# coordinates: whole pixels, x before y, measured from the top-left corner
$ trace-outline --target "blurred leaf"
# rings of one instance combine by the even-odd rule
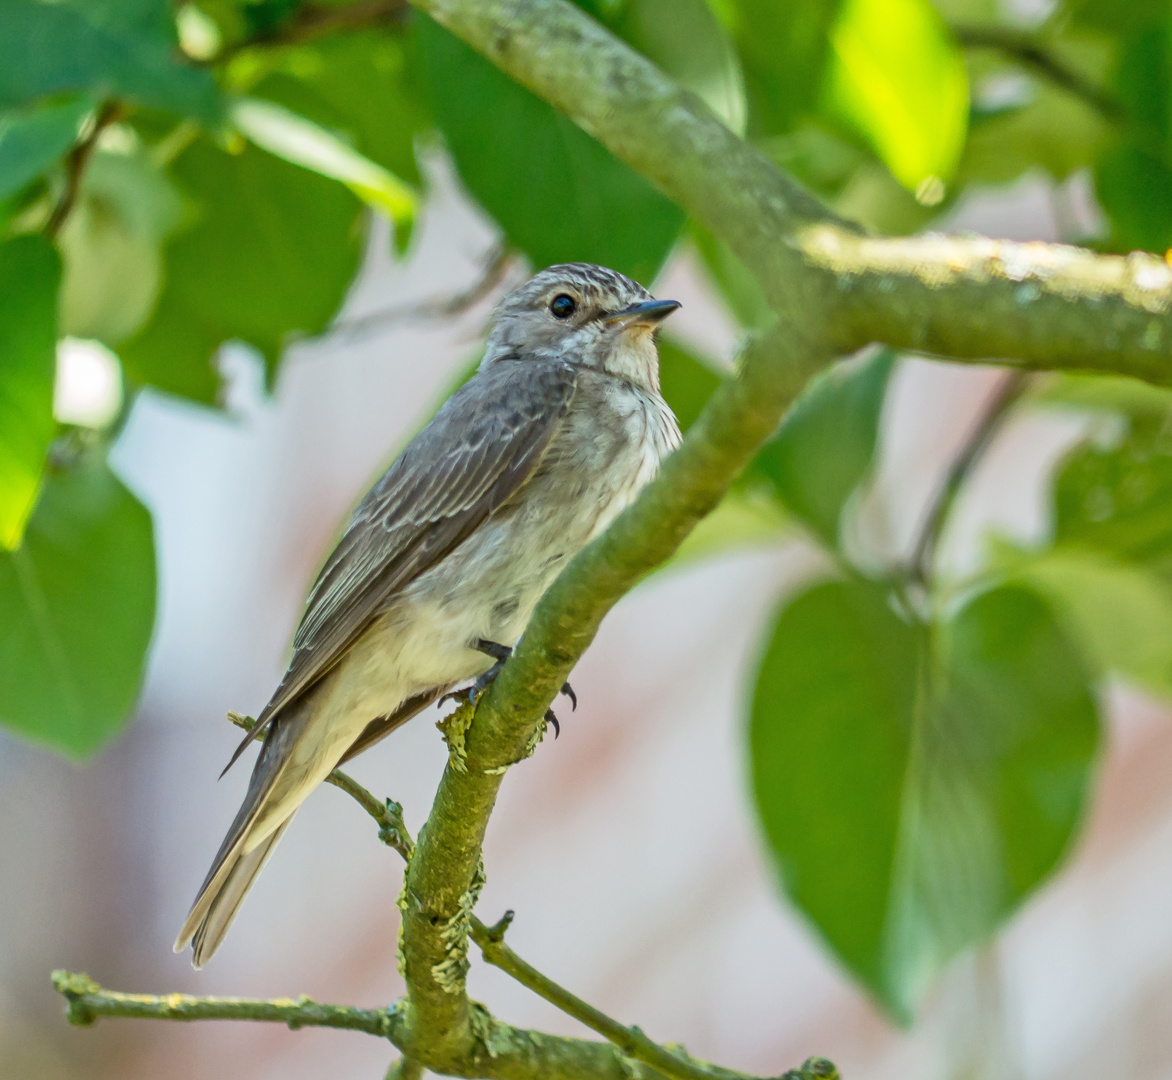
[[[807,591],[784,606],[765,654],[754,694],[750,738],[754,788],[764,830],[786,891],[814,922],[836,952],[897,1019],[908,1022],[934,975],[951,957],[988,937],[1054,868],[1066,850],[1081,815],[1097,742],[1097,709],[1077,652],[1041,599],[1022,588],[1005,587],[984,592],[933,632],[910,625],[894,613],[882,588],[864,583],[830,583]]]
[[[1123,145],[1105,155],[1100,161],[1096,170],[1096,193],[1114,228],[1113,239],[1118,248],[1163,252],[1172,246],[1172,168],[1162,159],[1133,146]]]
[[[92,90],[96,96],[121,97],[141,104],[189,115],[214,124],[219,114],[218,96],[211,73],[179,63],[176,37],[168,0],[72,0],[68,2],[43,2],[39,0],[0,0],[0,107],[23,104],[49,94]]]
[[[1067,405],[1099,411],[1117,411],[1146,414],[1172,414],[1172,389],[1153,385],[1133,377],[1075,372],[1053,372],[1031,382],[1028,397],[1032,403]]]
[[[99,339],[113,346],[136,332],[151,314],[159,291],[162,263],[162,241],[178,224],[183,213],[180,199],[165,177],[142,152],[122,153],[99,151],[92,156],[84,175],[80,196],[58,236],[65,264],[61,301],[62,334]]]
[[[1091,167],[1114,136],[1111,124],[1094,108],[1080,99],[1045,82],[1038,82],[1028,103],[1019,108],[1010,109],[971,124],[956,183],[963,185],[974,183],[1001,184],[1012,182],[1033,168],[1041,168],[1061,182],[1080,169]]]
[[[20,549],[0,556],[0,722],[34,742],[80,757],[88,755],[113,736],[129,718],[141,683],[154,620],[155,572],[152,526],[148,513],[98,458],[61,472],[50,472]]]
[[[71,147],[77,138],[81,124],[92,108],[92,100],[84,95],[61,103],[0,113],[0,199],[14,194],[57,162]]]
[[[57,293],[60,276],[60,261],[50,242],[38,236],[22,236],[0,245],[0,446],[0,551],[18,547],[41,484],[46,452],[56,428],[52,410],[57,324]]]
[[[588,261],[610,266],[648,285],[656,276],[679,234],[684,214],[575,125],[428,18],[420,16],[415,25],[422,67],[435,116],[467,189],[499,223],[509,238],[539,267],[567,261]]]
[[[675,414],[682,431],[686,431],[699,415],[706,402],[721,381],[720,374],[698,358],[684,346],[671,338],[661,337],[658,343],[661,392]]]
[[[737,53],[706,0],[629,0],[610,25],[615,32],[650,59],[682,86],[700,96],[725,124],[740,135],[744,132],[746,120],[745,86]]]
[[[1141,28],[1164,18],[1168,13],[1167,0],[1127,0],[1126,4],[1115,0],[1066,0],[1060,6],[1075,22],[1110,32],[1124,33]]]
[[[1049,600],[1098,673],[1114,673],[1127,677],[1150,690],[1167,696],[1172,695],[1172,583],[1143,567],[1101,553],[1061,545],[1040,553],[1013,558],[1006,568],[1012,580],[1024,582]]]
[[[258,146],[286,160],[343,183],[360,198],[389,217],[398,229],[410,231],[417,208],[418,198],[414,190],[383,167],[376,164],[313,122],[297,115],[282,106],[260,99],[243,97],[234,102],[230,109],[230,119],[238,129]]]
[[[845,0],[830,35],[833,54],[826,73],[827,105],[865,137],[895,177],[911,191],[923,190],[925,182],[951,180],[965,143],[969,103],[967,74],[964,59],[929,0]]]
[[[896,357],[891,350],[880,350],[860,360],[837,364],[813,380],[784,419],[776,436],[764,445],[752,467],[753,474],[768,480],[784,505],[807,524],[827,545],[836,546],[841,513],[849,497],[870,474],[884,398]]]
[[[1117,247],[1162,252],[1172,246],[1172,17],[1166,5],[1162,21],[1140,27],[1127,37],[1116,69],[1113,88],[1128,115],[1128,128],[1125,140],[1101,157],[1096,170],[1096,193],[1114,228],[1113,241]]]
[[[1132,415],[1128,433],[1117,445],[1106,447],[1089,445],[1078,448],[1066,459],[1055,481],[1055,543],[1093,550],[1154,566],[1165,574],[1172,573],[1172,414],[1149,413]]]
[[[279,50],[265,49],[261,58],[271,72],[253,87],[253,95],[279,103],[332,131],[345,133],[358,151],[413,186],[421,183],[415,155],[415,140],[431,127],[411,65],[407,61],[405,37],[376,31],[332,35]]]
[[[195,206],[195,224],[174,236],[165,249],[164,285],[155,312],[142,331],[118,350],[129,376],[165,390],[209,403],[215,400],[217,381],[211,365],[213,354],[224,341],[241,340],[257,348],[265,358],[270,385],[275,376],[282,348],[294,336],[321,332],[338,309],[359,266],[362,250],[361,205],[345,187],[251,147],[233,156],[202,141],[192,145],[174,164],[171,175]]]
[[[789,132],[804,118],[815,111],[829,51],[828,35],[842,6],[842,0],[808,0],[802,3],[780,3],[776,0],[729,0],[730,20],[743,66],[749,101],[750,129],[755,136]]]

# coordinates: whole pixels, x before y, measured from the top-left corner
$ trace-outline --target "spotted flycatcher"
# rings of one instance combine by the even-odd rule
[[[642,286],[614,271],[586,263],[547,268],[500,303],[480,368],[408,445],[362,501],[311,591],[297,632],[288,670],[243,745],[262,732],[265,736],[245,797],[176,940],[176,952],[192,943],[194,967],[201,968],[218,948],[249,889],[303,800],[339,764],[370,746],[457,685],[487,675],[521,636],[540,597],[563,566],[627,506],[679,441],[679,426],[660,392],[655,327],[679,305],[673,300],[654,300]]]

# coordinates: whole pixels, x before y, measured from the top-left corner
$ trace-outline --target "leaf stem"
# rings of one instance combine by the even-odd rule
[[[78,200],[85,170],[103,130],[124,115],[126,109],[120,102],[112,101],[101,105],[87,132],[71,149],[65,159],[65,186],[45,226],[45,233],[55,238]]]

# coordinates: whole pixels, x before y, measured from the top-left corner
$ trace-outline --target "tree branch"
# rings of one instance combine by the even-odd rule
[[[487,962],[503,970],[524,986],[607,1039],[631,1058],[650,1066],[663,1076],[679,1080],[750,1080],[742,1074],[693,1060],[650,1039],[638,1028],[625,1026],[574,995],[536,970],[504,943],[504,935],[514,916],[510,910],[496,925],[488,927],[472,913],[468,912],[468,932]],[[412,857],[415,845],[403,821],[401,805],[390,799],[380,802],[371,792],[341,769],[336,769],[326,778],[328,782],[351,796],[378,825],[380,840],[392,847],[409,863]],[[388,1080],[409,1080],[410,1071],[419,1064],[413,1059],[405,1056],[392,1065]],[[838,1076],[833,1066],[823,1059],[811,1059],[802,1067],[818,1077]],[[230,712],[229,721],[247,731],[256,726],[253,718]]]
[[[412,0],[422,9],[518,80],[564,112],[726,242],[757,275],[774,309],[834,329],[834,348],[847,353],[873,341],[965,359],[1007,358],[1031,369],[1074,368],[1111,371],[1165,383],[1172,381],[1172,272],[1163,260],[1151,255],[1108,256],[1048,245],[1008,245],[967,238],[870,239],[839,219],[775,165],[725,127],[706,106],[566,0]]]

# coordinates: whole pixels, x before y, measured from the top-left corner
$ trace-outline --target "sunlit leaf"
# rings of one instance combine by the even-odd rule
[[[955,172],[964,145],[969,107],[968,80],[964,59],[929,0],[845,0],[830,35],[833,53],[826,75],[827,105],[864,136],[895,177],[909,190],[920,192],[927,201],[940,201],[942,186]]]
[[[873,460],[884,396],[896,358],[893,352],[884,349],[860,360],[837,365],[814,380],[790,410],[776,436],[763,447],[752,467],[753,475],[767,479],[784,505],[810,527],[827,545],[836,545],[842,511],[848,499],[869,474]]]
[[[0,0],[0,107],[24,104],[48,94],[83,91],[112,96],[214,122],[219,114],[218,96],[211,73],[180,63],[170,4],[165,0],[43,2],[39,0]]]
[[[39,490],[46,452],[55,430],[52,408],[60,262],[51,244],[38,236],[18,237],[0,245],[0,551],[19,546]]]
[[[1082,815],[1098,737],[1097,709],[1081,657],[1043,600],[1022,588],[1002,587],[977,596],[948,622],[930,632],[901,618],[877,585],[832,583],[815,587],[784,605],[762,661],[754,694],[750,738],[754,791],[764,831],[787,894],[810,918],[840,958],[898,1020],[909,1021],[934,976],[953,955],[986,939],[1058,864]]]
[[[0,556],[0,722],[26,739],[78,757],[86,756],[110,739],[130,717],[141,682],[154,620],[155,570],[152,527],[149,515],[98,457],[49,474],[20,549]]]
[[[415,28],[432,109],[466,187],[503,228],[511,241],[539,267],[566,261],[588,261],[610,266],[646,284],[653,280],[680,232],[684,215],[646,181],[561,114],[508,77],[439,25],[421,16]]]
[[[259,99],[244,97],[232,103],[229,114],[232,123],[258,146],[288,161],[345,184],[360,198],[389,217],[399,229],[410,229],[417,209],[418,197],[412,188],[380,165],[376,164],[321,127],[277,104]]]
[[[0,199],[13,194],[44,172],[61,158],[77,139],[82,122],[93,106],[89,97],[81,96],[61,103],[0,113]]]
[[[414,66],[408,62],[409,38],[376,30],[325,36],[281,49],[264,49],[257,60],[268,73],[250,92],[255,96],[276,102],[349,140],[357,151],[414,187],[422,183],[416,160],[416,142],[432,128]]]

